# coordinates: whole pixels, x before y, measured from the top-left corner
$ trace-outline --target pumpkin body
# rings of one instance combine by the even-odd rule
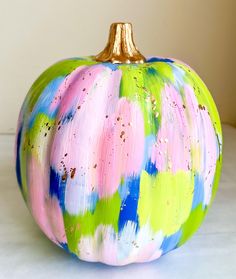
[[[64,249],[86,261],[97,261],[112,265],[123,265],[134,262],[144,262],[153,260],[183,244],[199,227],[215,194],[219,179],[222,158],[222,135],[219,117],[214,102],[207,88],[194,71],[184,64],[176,60],[152,57],[142,64],[124,64],[98,63],[91,57],[63,60],[50,67],[35,82],[29,92],[22,107],[19,118],[16,145],[16,170],[19,185],[24,198],[35,220],[47,237]]]

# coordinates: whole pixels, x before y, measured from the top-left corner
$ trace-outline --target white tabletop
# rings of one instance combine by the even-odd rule
[[[223,171],[219,188],[215,201],[199,231],[182,247],[171,252],[152,263],[144,264],[134,264],[123,267],[109,267],[101,264],[85,263],[72,257],[49,241],[40,231],[34,222],[23,201],[15,178],[13,152],[14,135],[0,135],[0,142],[0,231],[0,278],[58,278],[86,278],[116,278],[175,279],[206,279],[236,279],[236,273],[236,129],[229,126],[224,126],[224,138]]]

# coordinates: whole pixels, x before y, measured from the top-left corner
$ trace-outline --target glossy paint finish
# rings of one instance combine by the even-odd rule
[[[22,107],[19,118],[16,145],[16,169],[19,186],[26,202],[36,221],[48,238],[71,253],[86,261],[98,261],[112,265],[123,265],[135,262],[151,261],[183,244],[196,230],[200,225],[216,192],[220,174],[222,159],[222,137],[220,121],[214,102],[207,88],[195,72],[185,64],[176,60],[153,57],[143,64],[116,64],[95,62],[92,57],[63,60],[50,67],[33,84]]]

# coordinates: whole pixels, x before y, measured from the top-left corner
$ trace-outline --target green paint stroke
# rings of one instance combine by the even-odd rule
[[[218,136],[222,137],[222,133],[220,120],[218,112],[215,104],[213,98],[210,93],[204,82],[201,79],[195,71],[186,65],[182,64],[176,62],[175,64],[186,72],[185,73],[184,81],[188,84],[194,89],[195,95],[200,105],[204,105],[209,113],[212,122],[215,129],[216,133]]]
[[[34,144],[37,150],[38,145],[42,144],[42,138],[45,139],[49,139],[47,138],[46,138],[45,134],[48,135],[53,129],[55,123],[55,119],[49,117],[47,114],[43,113],[38,113],[35,118],[33,124],[33,125],[30,129],[27,135],[28,141],[32,144],[30,145]],[[32,150],[30,147],[31,151],[33,151],[35,150]],[[50,126],[50,130],[48,130],[49,128]]]
[[[123,65],[118,68],[122,70],[122,77],[120,87],[120,97],[124,97],[133,102],[138,103],[142,111],[144,120],[145,135],[156,134],[159,126],[161,113],[161,108],[160,93],[164,85],[163,78],[159,72],[154,68],[145,64],[141,64],[136,66],[131,66]]]
[[[216,166],[214,178],[212,189],[212,194],[210,204],[208,207],[208,209],[211,205],[215,197],[219,184],[220,176],[221,176],[222,160],[222,154],[220,154],[220,156],[218,160],[216,162]]]
[[[220,160],[217,160],[215,173],[213,185],[212,194],[210,205],[208,205],[204,210],[201,202],[191,213],[189,217],[182,227],[182,235],[178,245],[179,246],[183,245],[197,230],[200,226],[206,215],[215,197],[218,187],[221,171],[222,164],[221,159],[222,159],[220,156]]]
[[[84,215],[70,215],[67,211],[64,215],[64,224],[66,229],[66,233],[68,244],[69,250],[74,253],[78,255],[79,254],[78,247],[79,241],[82,236],[93,236],[96,230],[99,225],[111,225],[117,233],[118,231],[118,223],[119,215],[120,211],[121,201],[118,191],[112,196],[113,197],[100,199],[97,204],[94,212],[86,211]]]
[[[191,213],[188,218],[186,222],[183,224],[182,229],[182,233],[181,238],[178,244],[178,246],[181,246],[183,244],[194,234],[201,224],[204,218],[207,211],[203,209],[202,204],[201,202]]]
[[[40,113],[36,115],[33,125],[29,130],[26,124],[22,130],[22,146],[20,150],[20,167],[22,182],[22,193],[25,200],[27,203],[28,195],[28,187],[27,176],[29,164],[27,159],[32,155],[40,161],[40,163],[45,164],[43,161],[43,156],[42,149],[48,150],[50,147],[51,138],[55,121],[55,120],[49,117],[45,113]],[[48,130],[50,126],[50,131]]]
[[[162,230],[164,235],[169,236],[178,231],[181,226],[187,219],[191,211],[194,187],[194,178],[191,172],[183,171],[179,171],[174,174],[170,172],[159,172],[156,177],[151,176],[144,170],[141,175],[140,188],[140,196],[138,206],[138,213],[140,226],[150,223],[151,228],[155,232]]]

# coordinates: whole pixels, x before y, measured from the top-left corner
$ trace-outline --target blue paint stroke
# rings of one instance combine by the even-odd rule
[[[150,75],[154,76],[158,75],[158,74],[157,70],[152,67],[148,67],[150,68],[147,68],[147,74]]]
[[[148,59],[147,60],[148,64],[150,62],[161,62],[170,63],[174,63],[174,61],[168,58],[160,58],[156,57],[152,57]]]
[[[128,221],[132,221],[132,222],[136,223],[136,233],[137,231],[139,226],[137,210],[139,197],[140,177],[133,177],[135,176],[126,178],[124,183],[126,184],[129,190],[129,194],[127,196],[122,202],[121,207],[119,218],[118,227],[119,232],[121,232]]]
[[[140,171],[146,168],[146,166],[150,159],[152,151],[153,145],[154,145],[156,141],[156,137],[154,135],[150,135],[145,138],[145,144],[144,148],[143,161]]]
[[[89,209],[91,213],[94,213],[97,203],[99,199],[98,193],[96,192],[92,192],[92,194],[88,196],[89,202],[88,201],[89,206],[88,210]]]
[[[182,231],[180,230],[176,232],[176,233],[164,238],[164,239],[160,248],[163,252],[163,254],[165,254],[170,251],[178,247],[177,246],[177,245],[180,240],[182,233]]]
[[[61,208],[63,211],[64,213],[65,209],[65,202],[64,204],[65,198],[65,190],[67,178],[64,182],[61,178],[60,174],[58,174],[51,166],[50,168],[50,182],[49,193],[52,198],[53,196],[57,197]]]
[[[202,177],[198,174],[196,174],[194,178],[194,190],[192,206],[192,210],[196,208],[199,204],[203,202],[204,198],[204,181]]]
[[[22,129],[22,125],[19,129],[17,137],[16,148],[16,172],[18,184],[21,190],[22,190],[22,179],[21,175],[20,158],[20,147],[21,143]]]
[[[68,247],[67,243],[59,242],[60,247],[64,249],[65,251],[70,252],[69,248]]]
[[[154,175],[153,176],[157,174],[158,171],[155,164],[149,160],[146,165],[145,167],[145,171],[150,175]]]
[[[106,63],[102,63],[102,65],[109,68],[113,71],[116,71],[118,69],[119,65],[120,64],[117,64],[113,63],[115,64],[107,62]]]
[[[68,123],[73,120],[74,116],[76,111],[72,109],[73,110],[71,110],[63,116],[61,120],[61,124],[63,125],[67,123]]]
[[[41,113],[41,114],[45,114],[52,118],[54,118],[57,112],[58,108],[58,107],[52,110],[50,108],[50,104],[52,103],[56,93],[59,87],[65,78],[66,77],[59,77],[54,79],[48,84],[40,95],[39,99],[38,99],[36,104],[30,116],[29,122],[29,126],[30,128],[32,127],[34,122],[37,115]]]
[[[68,244],[66,243],[59,242],[60,247],[67,252],[73,257],[77,259],[78,259],[78,256],[76,254],[69,250]]]
[[[185,85],[185,79],[184,81],[185,74],[184,70],[180,68],[175,65],[172,65],[172,71],[174,76],[175,84],[179,86],[179,87],[182,86],[182,88],[184,83]]]
[[[129,191],[129,187],[127,183],[122,183],[124,184],[120,184],[118,188],[118,192],[121,199],[122,200],[126,199],[127,195],[128,197]]]

